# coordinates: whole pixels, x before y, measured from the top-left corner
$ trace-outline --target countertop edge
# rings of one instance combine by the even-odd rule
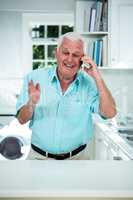
[[[116,198],[114,197],[121,198],[133,198],[133,191],[116,191],[114,192],[113,190],[107,191],[105,192],[104,190],[98,191],[100,190],[86,191],[76,191],[78,190],[72,191],[55,191],[51,190],[47,191],[28,191],[21,191],[17,190],[19,191],[11,191],[13,192],[8,191],[2,192],[0,190],[0,198],[11,198],[15,197],[13,198],[19,197],[17,198],[24,197],[43,197],[97,197]]]

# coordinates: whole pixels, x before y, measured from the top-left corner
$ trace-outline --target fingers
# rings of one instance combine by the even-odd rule
[[[28,84],[29,87],[34,87],[34,85],[33,80],[30,80]]]
[[[35,84],[34,85],[33,80],[30,80],[28,84],[28,87],[29,91],[33,91],[34,90],[35,91],[36,90],[40,91],[40,84],[39,83]]]
[[[84,66],[84,71],[88,73],[90,70],[91,69],[89,69],[85,67]]]
[[[88,56],[84,56],[80,59],[87,65],[84,67],[88,68],[87,64],[91,67],[96,67],[96,65],[92,59]]]
[[[37,83],[36,86],[35,86],[38,91],[40,91],[40,85],[41,84]]]
[[[28,87],[33,87],[39,90],[40,90],[40,84],[38,83],[34,85],[33,80],[30,80],[28,84],[30,86]]]

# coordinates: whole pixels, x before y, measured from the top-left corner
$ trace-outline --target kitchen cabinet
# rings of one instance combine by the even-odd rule
[[[119,148],[116,143],[115,145],[114,143],[110,141],[109,145],[107,146],[109,146],[108,151],[108,160],[121,160],[125,158],[121,158],[119,155],[119,150],[118,152]]]
[[[95,132],[95,155],[94,159],[97,160],[107,160],[108,158],[108,148],[109,144],[107,140],[107,139],[102,132],[103,131],[98,131],[100,132]]]
[[[133,18],[133,1],[131,0],[112,0],[111,3],[111,10],[110,19],[111,17],[110,23],[110,27],[111,35],[110,33],[111,51],[111,65],[114,65],[121,64],[126,67],[133,67],[133,58],[132,54],[133,50],[133,44],[132,46],[133,40],[133,36],[132,38],[133,32],[132,20]]]
[[[123,160],[125,160],[128,161],[132,159],[127,155],[120,149],[119,148],[118,159]]]
[[[108,147],[109,145],[108,152],[108,159],[111,160],[123,160],[128,161],[126,160],[131,160],[130,156],[127,155],[118,145],[119,144],[116,144],[112,141],[111,140],[109,144]]]
[[[128,146],[125,146],[125,150],[121,144],[122,142],[123,144],[123,141],[118,134],[116,135],[117,134],[112,132],[114,131],[107,129],[103,129],[107,127],[107,125],[103,125],[103,128],[101,128],[99,124],[95,124],[95,134],[94,151],[94,159],[97,160],[131,160],[132,158],[132,154],[131,156],[127,153],[126,153]]]
[[[0,71],[1,71],[0,75],[0,79],[4,79],[11,78],[9,79],[16,78],[22,78],[25,66],[22,65],[22,30],[21,26],[22,24],[22,20],[21,13],[17,12],[7,11],[1,11],[0,9],[0,22],[1,26],[0,37]]]

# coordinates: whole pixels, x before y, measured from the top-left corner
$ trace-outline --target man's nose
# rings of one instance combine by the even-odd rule
[[[68,62],[72,62],[72,55],[70,53],[68,57]]]

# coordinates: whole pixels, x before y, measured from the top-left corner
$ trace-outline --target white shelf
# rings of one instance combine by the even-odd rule
[[[103,70],[133,70],[133,67],[102,67],[98,66],[98,69]]]
[[[110,33],[108,27],[108,7],[106,2],[106,4],[101,2],[99,1],[96,2],[92,0],[90,1],[82,0],[78,0],[76,1],[75,12],[75,30],[84,38],[85,44],[85,49],[86,55],[89,55],[94,61],[96,63],[99,65],[103,62],[103,66],[108,66],[108,61],[110,60],[108,57],[109,53],[108,48],[109,50],[109,35]],[[103,21],[102,8],[104,8],[104,12],[106,11],[106,13],[104,13],[104,22],[102,29],[104,31],[99,31],[101,30],[100,23],[102,17],[102,23]],[[97,13],[96,15],[94,11],[94,16],[92,16],[92,7]]]
[[[97,35],[100,36],[105,36],[109,34],[108,32],[78,32],[82,35],[86,35],[89,36],[93,35],[93,36]]]

